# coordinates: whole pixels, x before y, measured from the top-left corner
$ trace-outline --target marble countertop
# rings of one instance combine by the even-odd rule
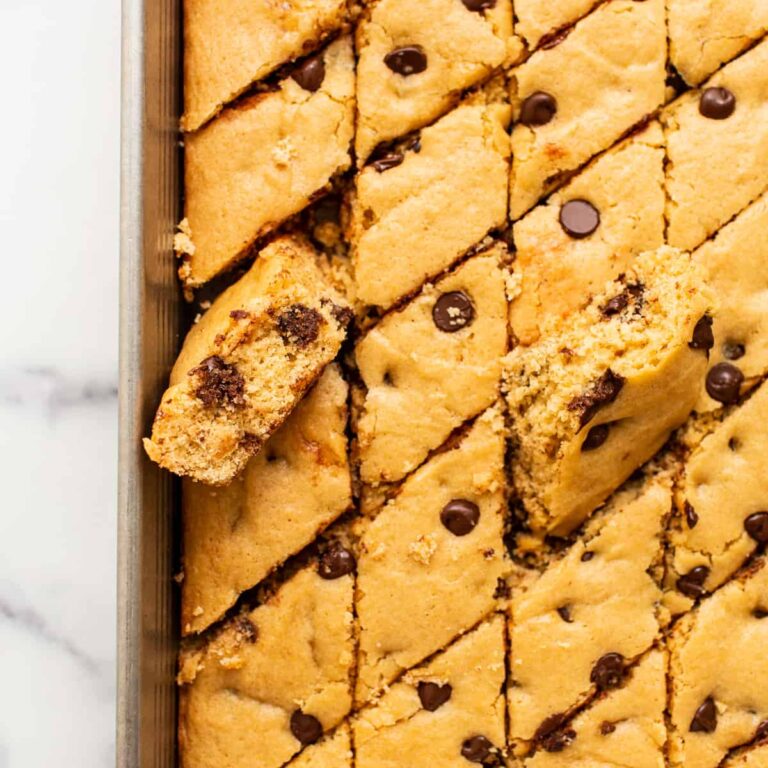
[[[120,3],[115,0],[4,0],[0,5],[0,52],[5,106],[0,131],[0,225],[5,281],[3,322],[0,326],[0,448],[5,490],[0,531],[0,768],[106,767],[114,764],[117,343],[120,50]]]

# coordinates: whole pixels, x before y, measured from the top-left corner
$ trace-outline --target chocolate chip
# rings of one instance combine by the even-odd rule
[[[718,363],[709,370],[706,377],[706,391],[713,399],[724,404],[732,404],[738,401],[740,394],[740,389],[744,379],[743,373],[735,366],[729,363]]]
[[[597,379],[593,381],[589,389],[584,393],[573,398],[567,405],[568,411],[574,411],[580,413],[579,424],[582,429],[597,414],[600,409],[615,401],[624,385],[625,378],[616,374],[609,368]]]
[[[398,151],[394,151],[385,154],[371,163],[372,167],[379,173],[383,173],[385,171],[400,165],[404,159],[403,153]]]
[[[432,682],[420,681],[417,687],[418,695],[423,708],[428,711],[432,712],[436,710],[450,699],[452,694],[452,686],[447,683],[442,685]]]
[[[339,578],[350,573],[354,572],[356,564],[354,556],[351,552],[338,542],[332,542],[319,559],[318,566],[318,573],[323,579],[332,580]]]
[[[553,48],[560,44],[567,38],[573,27],[566,27],[566,28],[549,33],[542,37],[539,44],[539,48],[546,50]]]
[[[708,118],[718,120],[726,119],[732,115],[735,110],[736,104],[736,100],[734,94],[726,88],[722,87],[711,87],[705,89],[702,93],[700,98],[699,107],[700,114]]]
[[[465,499],[454,499],[445,505],[440,514],[441,523],[455,536],[464,536],[470,533],[476,526],[479,520],[480,512],[478,506],[472,502]]]
[[[418,45],[410,45],[395,49],[390,52],[384,57],[384,61],[387,67],[394,72],[403,76],[408,76],[422,72],[427,68],[427,57],[422,47]]]
[[[323,316],[316,309],[308,307],[300,303],[296,303],[283,310],[277,318],[277,327],[282,339],[285,344],[293,344],[301,348],[308,346],[318,338],[320,326],[324,321]]]
[[[697,323],[694,329],[691,342],[689,342],[689,347],[693,349],[709,351],[714,345],[714,336],[712,328],[713,320],[710,316],[704,315]]]
[[[638,311],[642,306],[642,300],[645,288],[642,283],[633,283],[627,285],[622,292],[608,300],[601,308],[601,312],[604,317],[611,317],[621,313],[633,302],[636,306],[635,311]]]
[[[564,727],[566,716],[562,713],[558,713],[547,717],[539,726],[533,736],[534,741],[544,750],[551,753],[563,751],[566,747],[570,745],[576,737],[576,732],[572,729]]]
[[[235,631],[246,641],[250,643],[255,643],[258,637],[258,632],[257,628],[249,618],[245,616],[238,616],[234,621]]]
[[[723,355],[727,360],[737,360],[744,356],[745,352],[745,347],[743,344],[732,342],[725,342],[722,347]]]
[[[493,595],[494,599],[508,599],[511,595],[511,591],[509,585],[505,579],[501,577],[497,577],[497,584]]]
[[[448,333],[456,332],[470,325],[474,321],[475,311],[471,300],[463,291],[453,291],[441,295],[434,304],[432,312],[433,321],[439,330]]]
[[[564,605],[557,608],[556,610],[558,614],[563,621],[567,623],[572,623],[573,621],[571,614],[571,605]]]
[[[695,599],[702,596],[706,591],[704,584],[710,573],[710,569],[706,566],[695,566],[692,570],[678,578],[676,584],[678,590],[683,594],[690,598]]]
[[[331,304],[330,314],[341,328],[346,328],[351,324],[354,319],[354,312],[350,307],[338,305],[332,302]]]
[[[471,762],[481,763],[491,754],[492,744],[485,736],[479,735],[467,739],[462,743],[461,755]]]
[[[555,98],[551,95],[545,92],[537,91],[526,98],[522,103],[519,120],[523,124],[529,126],[540,126],[549,123],[554,117],[557,111],[557,103]]]
[[[768,609],[760,608],[758,607],[753,610],[753,616],[758,619],[761,620],[768,617]]]
[[[748,516],[744,522],[744,527],[749,536],[759,543],[763,544],[768,543],[768,511],[759,511]]]
[[[196,396],[207,407],[222,406],[232,408],[241,408],[245,406],[245,380],[234,365],[226,363],[221,357],[215,355],[205,359],[196,367],[189,371],[189,375],[197,378],[198,383],[194,391]]]
[[[768,737],[768,720],[763,720],[758,726],[756,730],[755,737],[756,741],[760,741]]]
[[[616,724],[609,721],[603,721],[600,726],[600,732],[602,736],[608,735],[616,731]]]
[[[625,673],[624,664],[624,656],[618,653],[612,652],[601,657],[594,665],[590,675],[590,681],[601,691],[617,688],[621,685]]]
[[[580,558],[582,562],[587,562],[593,559],[595,553],[591,551],[585,551],[581,556],[581,558]]]
[[[717,710],[714,700],[709,696],[697,709],[691,721],[689,729],[692,732],[698,732],[713,733],[717,727]]]
[[[609,435],[610,427],[608,424],[602,424],[591,428],[581,446],[581,451],[584,452],[595,450],[603,445],[606,441]]]
[[[322,726],[319,720],[312,715],[304,714],[299,708],[293,712],[290,722],[290,728],[292,733],[304,746],[312,744],[319,740],[323,732]]]
[[[741,443],[737,437],[731,437],[728,442],[728,448],[732,451],[736,451],[741,447]]]
[[[578,199],[566,202],[560,209],[559,220],[564,231],[574,239],[580,239],[588,237],[597,229],[600,223],[600,213],[592,204],[585,200]]]
[[[250,313],[245,310],[237,309],[230,312],[230,318],[238,320],[246,319],[250,317]]]
[[[684,503],[684,512],[687,524],[689,529],[693,529],[697,524],[699,520],[698,515],[692,505],[686,500]]]
[[[465,7],[472,12],[480,12],[495,7],[496,3],[496,0],[462,0]]]
[[[298,67],[293,72],[291,76],[298,85],[305,90],[312,92],[317,91],[323,83],[325,75],[325,64],[322,56],[318,55],[310,58],[305,61]]]

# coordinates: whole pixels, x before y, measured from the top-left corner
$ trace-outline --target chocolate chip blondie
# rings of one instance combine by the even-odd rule
[[[768,481],[768,39],[768,4],[762,0],[348,0],[289,0],[251,4],[236,0],[185,0],[184,213],[175,241],[185,295],[201,314],[184,343],[145,447],[151,459],[183,477],[179,735],[181,768],[502,768],[765,768],[768,764]]]

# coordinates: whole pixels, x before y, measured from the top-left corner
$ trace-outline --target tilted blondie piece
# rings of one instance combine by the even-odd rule
[[[637,254],[660,247],[664,240],[664,154],[662,133],[658,122],[652,122],[649,126],[613,149],[600,156],[563,188],[514,224],[513,230],[516,250],[514,272],[520,281],[520,293],[512,302],[510,313],[512,330],[518,342],[527,345],[537,340],[541,326],[550,318],[564,317],[588,303],[593,294],[602,290],[606,282],[615,278],[630,265]]]
[[[351,166],[350,145],[354,130],[354,63],[350,37],[341,38],[279,83],[277,90],[258,93],[225,110],[214,122],[185,139],[185,216],[174,246],[183,260],[179,275],[187,286],[200,286],[247,254],[254,242],[310,203],[315,194],[325,189],[332,177]]]
[[[288,764],[285,768],[352,768],[351,734],[348,724],[342,723],[333,734],[312,745],[307,747]]]
[[[421,133],[417,140],[363,169],[357,178],[350,231],[357,295],[366,304],[388,307],[452,265],[457,259],[482,240],[491,229],[503,226],[506,222],[509,161],[509,137],[506,132],[510,117],[510,107],[500,104],[488,104],[479,96],[467,101]]]
[[[732,748],[744,745],[756,738],[768,717],[768,655],[765,651],[768,645],[768,569],[764,559],[759,559],[743,574],[724,586],[676,624],[669,641],[671,651],[670,756],[673,768],[717,768]]]
[[[620,686],[631,664],[659,640],[665,619],[660,609],[663,551],[662,534],[671,509],[671,481],[664,474],[620,492],[559,561],[554,561],[534,582],[513,591],[511,607],[511,685],[508,691],[511,737],[520,753],[537,746],[537,737],[553,718],[563,717],[597,694]]]
[[[427,285],[422,292],[401,310],[388,313],[356,346],[356,361],[366,390],[357,427],[361,479],[368,484],[397,481],[415,468],[459,426],[494,403],[498,399],[502,359],[507,349],[507,332],[504,259],[507,255],[505,246],[495,245],[490,250],[472,258],[434,284]]]
[[[183,130],[193,132],[254,82],[266,76],[285,62],[304,55],[316,47],[322,38],[342,25],[346,16],[346,0],[290,0],[286,2],[251,2],[247,0],[184,0],[184,115],[181,122]]]
[[[514,0],[514,7],[516,22],[515,31],[527,44],[531,50],[540,45],[545,48],[555,44],[568,33],[567,28],[597,6],[602,0],[559,0],[555,2],[548,0]]]
[[[420,768],[432,764],[447,768],[463,768],[470,762],[499,765],[490,761],[504,750],[504,622],[502,616],[496,616],[458,640],[424,666],[409,671],[385,693],[374,707],[363,709],[353,722],[356,763],[357,768]]]
[[[224,292],[188,334],[155,417],[151,439],[145,439],[144,446],[151,459],[170,471],[213,485],[227,484],[261,448],[327,365],[335,357],[346,334],[349,310],[324,273],[319,257],[310,246],[296,239],[283,237],[266,246],[246,275]]]
[[[592,705],[577,714],[572,720],[559,724],[553,720],[549,727],[553,730],[543,733],[534,756],[523,763],[526,768],[606,768],[613,766],[628,768],[664,768],[666,735],[664,715],[666,700],[666,660],[664,652],[654,649],[649,652],[628,672],[619,689],[611,691],[596,699]]]
[[[768,87],[768,39],[718,71],[700,90],[686,93],[662,111],[662,121],[665,127],[668,161],[666,172],[668,201],[667,210],[669,245],[688,249],[694,249],[768,188],[768,101],[765,97]]]
[[[347,573],[336,578],[324,578],[315,564],[297,573],[264,604],[230,621],[202,648],[182,650],[180,662],[180,745],[183,768],[212,768],[225,765],[229,768],[279,768],[304,746],[314,743],[340,723],[351,707],[350,671],[353,660],[353,576]]]
[[[494,589],[506,566],[502,539],[504,498],[504,441],[502,417],[495,407],[478,418],[462,441],[434,457],[411,475],[372,521],[364,525],[359,545],[357,614],[359,622],[359,657],[356,701],[364,702],[399,676],[478,623],[494,609]]]
[[[552,191],[565,174],[576,170],[594,155],[607,148],[661,105],[665,95],[666,38],[663,0],[616,0],[604,4],[576,25],[569,35],[554,47],[539,50],[520,66],[510,72],[515,121],[512,138],[511,216],[518,219],[542,197]],[[579,72],[588,73],[587,78],[575,75]]]
[[[545,333],[536,345],[515,348],[507,358],[505,378],[516,447],[510,464],[517,489],[529,515],[528,523],[534,532],[563,535],[574,529],[623,481],[662,446],[672,430],[684,421],[695,403],[707,364],[707,349],[698,338],[713,303],[699,270],[688,254],[666,247],[637,257],[628,272],[561,327]]]
[[[487,78],[520,49],[512,35],[512,12],[510,0],[422,0],[416,4],[402,0],[377,0],[357,28],[358,67],[356,152],[358,165],[362,165],[378,145],[400,137],[433,121],[457,102],[461,91]]]
[[[735,219],[693,253],[693,259],[701,264],[707,273],[707,281],[716,295],[718,307],[713,319],[713,347],[710,353],[710,369],[707,380],[703,383],[697,410],[708,411],[729,403],[743,391],[755,385],[768,371],[768,292],[764,289],[768,284],[768,240],[763,236],[768,229],[768,192],[764,194]],[[720,385],[730,380],[736,385],[725,389]]]
[[[184,634],[203,630],[234,604],[241,592],[256,585],[276,567],[311,542],[315,536],[352,505],[350,477],[345,430],[347,419],[347,386],[333,363],[261,451],[230,484],[222,488],[213,488],[186,479],[183,489],[183,553],[182,626]]]
[[[768,4],[760,0],[667,0],[670,47],[670,61],[688,84],[697,85],[722,65],[740,53],[753,42],[768,32]]]
[[[768,454],[768,386],[763,385],[748,402],[729,415],[717,429],[702,440],[685,465],[678,492],[676,524],[669,533],[671,560],[669,571],[670,588],[677,590],[679,609],[690,608],[691,601],[720,586],[740,567],[755,548],[768,543],[768,484],[766,480],[765,459]]]

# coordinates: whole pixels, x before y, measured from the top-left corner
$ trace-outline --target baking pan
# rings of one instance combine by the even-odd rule
[[[176,280],[172,241],[181,206],[180,164],[177,132],[181,85],[181,0],[123,0],[121,212],[120,360],[118,543],[118,650],[117,765],[121,768],[170,768],[175,765],[176,695],[174,680],[178,613],[172,577],[176,565],[175,536],[179,492],[178,483],[149,462],[141,446],[179,345],[182,300]]]

